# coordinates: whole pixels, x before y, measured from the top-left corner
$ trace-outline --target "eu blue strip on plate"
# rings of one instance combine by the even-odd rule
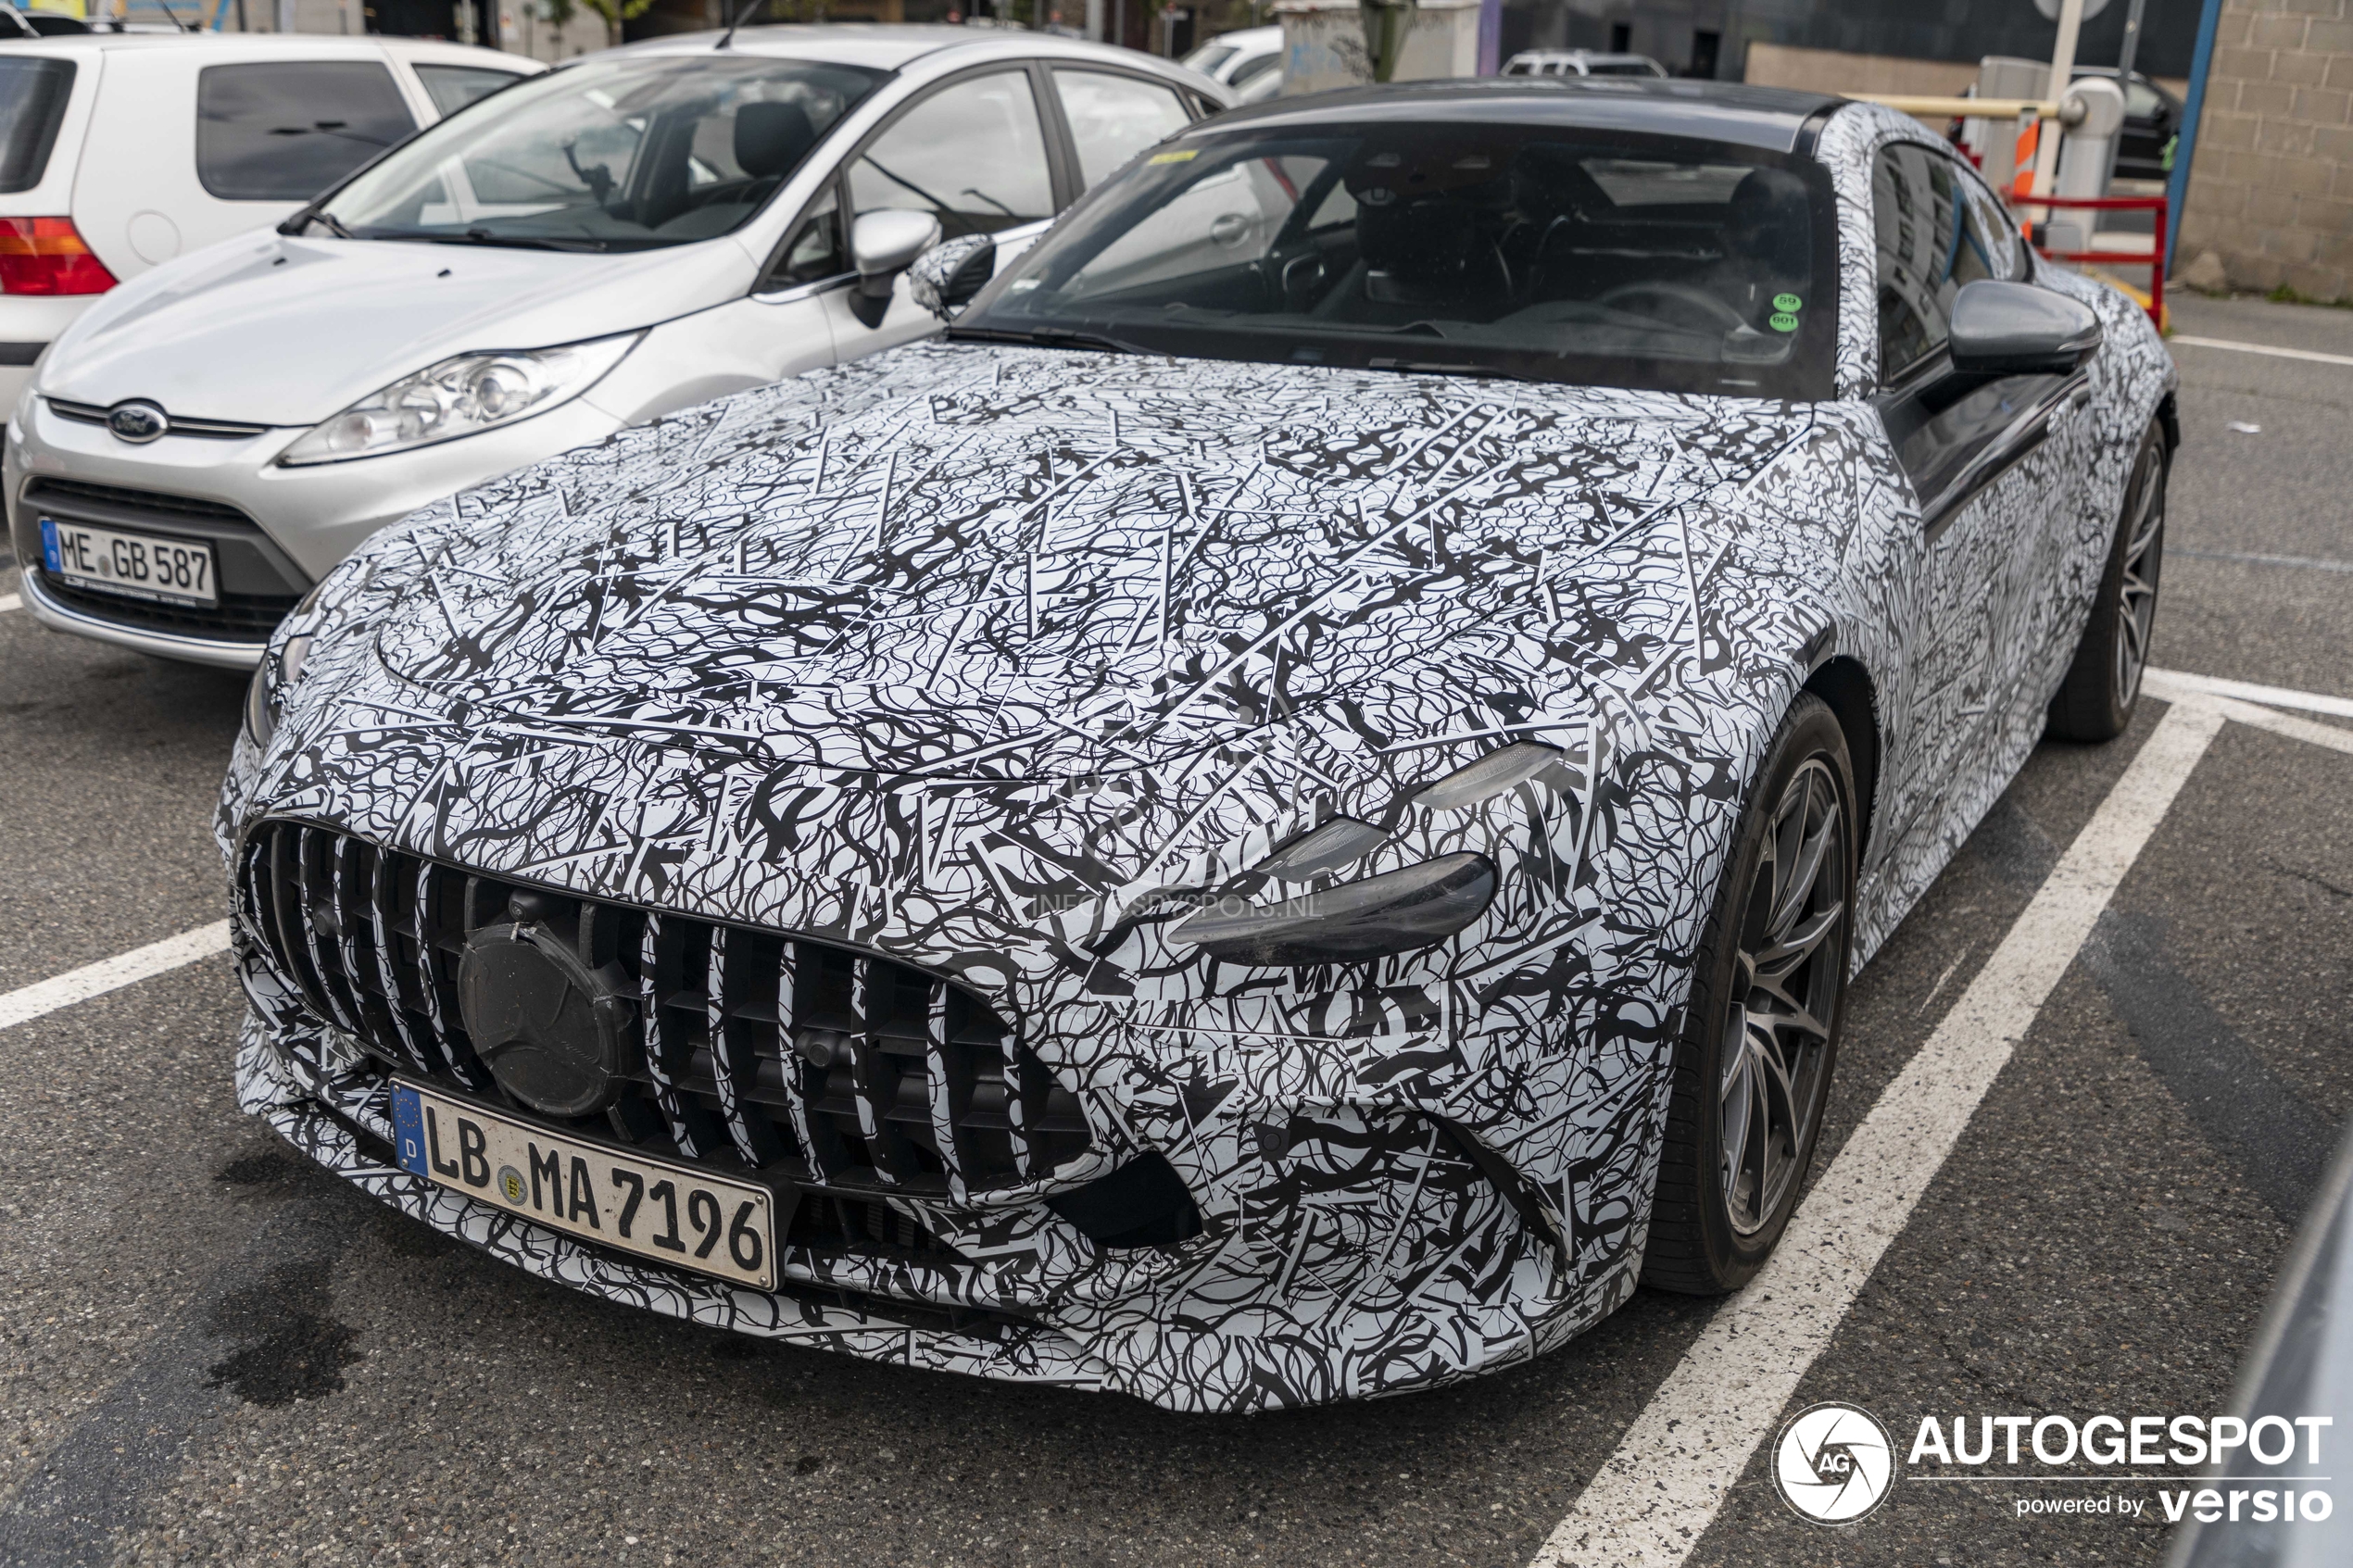
[[[391,1098],[398,1162],[402,1167],[422,1177],[429,1177],[420,1098],[413,1088],[396,1085]]]
[[[44,564],[46,570],[54,574],[62,574],[56,523],[51,518],[42,517],[39,521],[41,532]]]

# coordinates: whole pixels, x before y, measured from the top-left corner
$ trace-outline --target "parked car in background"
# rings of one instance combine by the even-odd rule
[[[1256,102],[1274,96],[1280,89],[1284,51],[1281,27],[1266,26],[1218,34],[1184,57],[1182,64],[1233,90],[1238,103]]]
[[[546,67],[512,55],[438,42],[289,34],[92,34],[0,42],[0,408],[13,407],[35,359],[98,295],[172,257],[276,222],[389,146],[485,93]]]
[[[1623,76],[1664,78],[1669,74],[1658,62],[1646,56],[1622,53],[1603,53],[1582,50],[1556,50],[1541,49],[1519,52],[1506,61],[1500,74],[1506,76]]]
[[[666,412],[898,343],[937,328],[931,316],[895,297],[894,277],[937,238],[988,234],[1010,255],[1132,155],[1226,105],[1226,89],[1151,56],[1034,31],[874,27],[746,29],[723,51],[704,33],[587,56],[422,134],[270,231],[182,258],[103,299],[59,339],[10,422],[4,468],[27,608],[47,625],[195,662],[250,668],[278,621],[322,573],[373,531],[441,496]]]

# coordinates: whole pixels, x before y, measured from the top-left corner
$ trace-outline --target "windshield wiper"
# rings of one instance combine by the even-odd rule
[[[291,237],[300,237],[312,222],[325,227],[333,237],[347,239],[358,237],[341,222],[321,207],[306,207],[279,225],[277,232]]]
[[[1100,334],[1068,329],[1048,327],[1024,330],[986,327],[950,326],[945,335],[952,340],[989,341],[1120,353],[1144,352],[1134,345]]]
[[[609,249],[609,241],[594,238],[571,238],[501,234],[484,228],[473,228],[458,234],[417,232],[399,236],[423,239],[441,244],[459,244],[510,248],[529,248],[572,252],[601,252]]]

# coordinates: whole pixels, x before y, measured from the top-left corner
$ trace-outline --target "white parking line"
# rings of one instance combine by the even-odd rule
[[[2183,345],[2343,366],[2353,366],[2353,357],[2327,353],[2190,335],[2175,334],[2166,340],[2169,345]]]
[[[0,1030],[12,1026],[228,950],[230,923],[225,919],[0,995]]]
[[[2183,558],[2321,571],[2353,574],[2353,562],[2324,558],[2196,548],[2174,545],[2167,546],[2165,553],[2168,558]]]
[[[19,595],[0,595],[0,613],[4,613],[20,608],[21,602]]]
[[[1533,1560],[1533,1568],[1676,1568],[1697,1544],[1742,1472],[1914,1209],[2225,718],[2212,703],[2193,701],[2171,707],[2092,818],[1930,1039],[1881,1095],[1797,1210],[1775,1255],[1743,1291],[1720,1308]]]
[[[2196,696],[2226,698],[2344,718],[2353,718],[2353,699],[2179,671],[2151,668],[2145,677],[2150,691],[2168,702]]]

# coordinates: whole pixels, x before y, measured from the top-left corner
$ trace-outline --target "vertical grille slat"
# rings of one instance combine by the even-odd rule
[[[971,1053],[958,1050],[950,1039],[950,992],[945,984],[936,982],[928,987],[925,1061],[930,1129],[936,1148],[945,1164],[950,1199],[961,1202],[966,1198],[965,1151],[958,1124],[961,1116],[969,1110],[973,1089]]]
[[[505,1095],[466,1035],[459,995],[458,971],[473,933],[514,919],[510,901],[527,892],[546,905],[589,970],[621,975],[638,1001],[622,1099],[576,1130],[816,1185],[793,1243],[920,1249],[928,1237],[879,1193],[962,1202],[974,1194],[1044,1177],[1088,1148],[1089,1138],[1078,1103],[987,1004],[958,983],[885,957],[815,939],[609,904],[454,868],[295,820],[261,822],[247,839],[239,907],[258,941],[307,1009],[392,1066],[532,1112]]]
[[[384,999],[384,1013],[412,1068],[421,1073],[433,1074],[442,1067],[438,1052],[430,1048],[411,1027],[410,1017],[421,1009],[412,1009],[404,977],[414,972],[413,967],[400,961],[396,858],[377,853],[370,857],[367,895],[372,930],[375,968]]]
[[[859,1131],[868,1148],[875,1174],[886,1183],[900,1185],[916,1173],[903,1133],[888,1120],[899,1095],[898,1065],[887,1057],[875,1030],[879,1010],[874,962],[862,957],[853,960],[850,1008],[854,1022],[849,1037],[850,1073]]]
[[[671,922],[659,915],[648,916],[641,951],[640,1007],[645,1063],[654,1089],[655,1101],[670,1126],[673,1142],[688,1159],[700,1159],[710,1151],[700,1146],[689,1123],[677,1084],[688,1053],[677,1020],[661,1006],[664,993],[677,991],[683,944]]]
[[[798,944],[787,940],[780,945],[774,980],[781,1077],[786,1090],[786,1112],[796,1144],[813,1176],[823,1179],[848,1165],[836,1139],[829,1145],[809,1106],[814,1086],[822,1085],[823,1069],[812,1068],[797,1036],[799,1017],[795,992],[799,963]]]
[[[717,1095],[733,1145],[745,1162],[755,1169],[770,1165],[786,1154],[773,1122],[744,1095],[756,1082],[763,1035],[774,1035],[774,1022],[755,1015],[774,1010],[774,992],[761,982],[774,972],[761,949],[769,945],[755,933],[717,926],[711,927],[706,1017]]]

